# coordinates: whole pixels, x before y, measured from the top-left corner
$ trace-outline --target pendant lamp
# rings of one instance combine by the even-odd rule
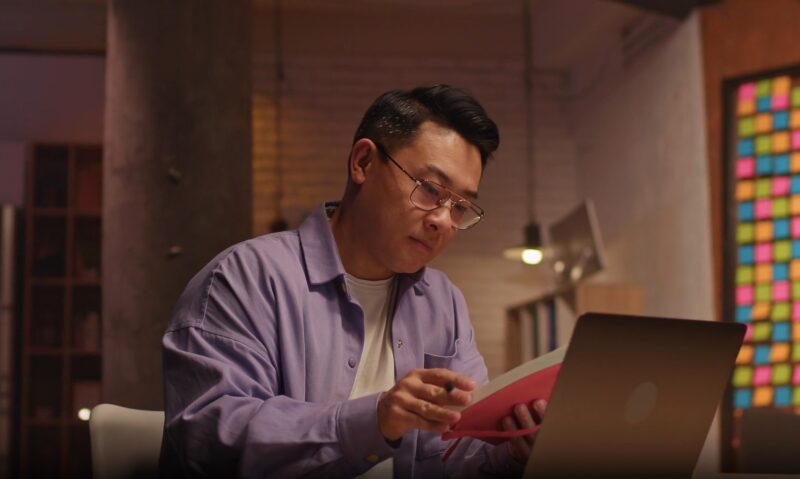
[[[526,195],[529,221],[524,230],[524,243],[506,248],[503,253],[505,258],[522,262],[529,265],[536,265],[542,262],[544,256],[543,252],[541,228],[534,218],[535,210],[533,189],[535,185],[534,177],[535,171],[533,145],[533,136],[534,132],[531,108],[533,72],[532,59],[532,45],[530,0],[522,0],[523,12],[523,25],[524,85],[525,127],[525,159],[527,184]]]

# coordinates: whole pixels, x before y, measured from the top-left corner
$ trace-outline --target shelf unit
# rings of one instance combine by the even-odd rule
[[[642,296],[641,289],[633,285],[584,283],[573,287],[563,288],[548,292],[523,303],[506,308],[506,347],[505,368],[509,370],[535,357],[568,343],[576,318],[587,312],[627,314],[640,314],[642,307]]]
[[[100,402],[102,375],[101,331],[101,279],[100,275],[102,172],[102,149],[99,145],[76,144],[34,144],[27,171],[23,319],[22,323],[19,451],[21,476],[58,478],[75,477],[91,478],[91,467],[88,422],[79,419],[78,412],[84,408],[91,408]]]

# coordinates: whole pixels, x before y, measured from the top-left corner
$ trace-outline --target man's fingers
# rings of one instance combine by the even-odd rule
[[[455,388],[465,391],[471,391],[475,389],[476,385],[475,381],[465,375],[459,374],[447,369],[439,368],[433,368],[431,369],[419,369],[418,373],[423,382],[436,385],[445,388],[449,383]]]
[[[522,429],[528,429],[533,428],[536,424],[531,413],[531,411],[525,404],[519,404],[514,407],[514,411],[517,421],[520,425]],[[535,433],[523,436],[528,444],[532,444],[535,439]]]
[[[436,404],[421,399],[408,392],[404,391],[396,395],[398,406],[404,410],[415,414],[426,420],[436,422],[444,423],[447,425],[457,422],[461,417],[460,413],[440,406]]]
[[[442,368],[436,369],[413,369],[390,390],[381,395],[378,410],[380,429],[384,436],[391,440],[401,437],[409,429],[421,429],[434,432],[444,432],[453,424],[459,421],[461,417],[460,413],[447,407],[454,406],[466,406],[472,399],[471,391],[475,388],[475,382],[467,376]]]
[[[509,446],[512,456],[521,462],[525,462],[529,456],[531,451],[531,448],[527,441],[522,437],[512,437],[509,442]],[[504,430],[509,431],[516,431],[518,428],[514,420],[509,415],[503,418],[502,423]]]
[[[547,401],[543,399],[538,399],[532,403],[532,407],[535,415],[534,419],[537,424],[541,424],[547,407]]]
[[[446,388],[432,384],[421,382],[409,383],[406,388],[414,397],[443,406],[466,406],[471,400],[471,393],[460,389],[454,389],[448,392]]]

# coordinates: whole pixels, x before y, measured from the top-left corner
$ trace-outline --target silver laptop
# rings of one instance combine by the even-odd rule
[[[743,324],[588,313],[578,319],[537,439],[523,477],[638,477],[690,478],[692,474],[717,407],[723,395],[746,330]]]

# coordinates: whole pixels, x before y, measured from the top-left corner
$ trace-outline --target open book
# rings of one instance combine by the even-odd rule
[[[527,362],[507,372],[484,385],[474,392],[472,402],[461,410],[461,419],[453,428],[442,435],[442,439],[446,440],[471,436],[496,445],[511,438],[535,432],[539,426],[529,429],[513,431],[503,431],[501,421],[506,416],[514,416],[513,407],[520,403],[528,405],[538,399],[549,399],[566,351],[566,345]]]

